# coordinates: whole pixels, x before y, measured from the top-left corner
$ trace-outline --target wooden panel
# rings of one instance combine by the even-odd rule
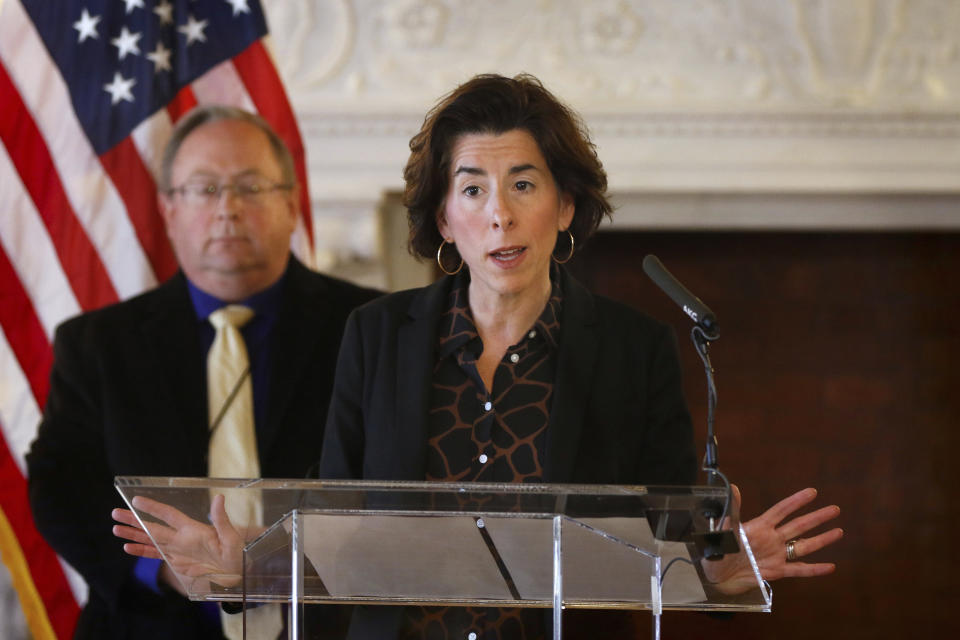
[[[816,558],[839,563],[837,574],[812,581],[788,580],[776,582],[773,614],[743,614],[726,621],[699,614],[669,613],[664,616],[664,637],[770,638],[774,639],[924,637],[956,627],[953,557],[960,517],[956,452],[960,451],[960,374],[956,363],[960,352],[960,234],[607,233],[598,235],[569,266],[592,291],[629,302],[677,328],[686,379],[685,388],[702,452],[706,397],[703,370],[688,337],[690,322],[641,272],[642,256],[652,252],[719,316],[722,338],[711,348],[719,394],[717,420],[720,468],[744,491],[744,517],[753,517],[785,495],[809,485],[821,490],[817,505],[839,503],[845,539]],[[649,636],[649,615],[634,617],[635,637]]]

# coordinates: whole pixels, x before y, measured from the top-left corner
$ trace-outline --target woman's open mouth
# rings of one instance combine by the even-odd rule
[[[509,248],[501,249],[490,252],[489,254],[493,259],[499,263],[506,265],[510,264],[518,260],[526,251],[526,247],[511,247]]]

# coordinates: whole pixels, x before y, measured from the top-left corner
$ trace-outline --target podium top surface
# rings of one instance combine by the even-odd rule
[[[763,585],[746,538],[738,524],[729,536],[739,548],[718,564],[702,559],[710,509],[723,511],[727,493],[720,487],[615,485],[453,483],[280,479],[229,479],[117,476],[116,487],[175,572],[184,554],[174,541],[176,527],[136,498],[145,498],[175,509],[177,522],[202,532],[211,533],[210,512],[212,497],[224,494],[229,515],[231,504],[252,505],[259,525],[243,528],[244,556],[231,573],[177,574],[193,599],[404,604],[479,604],[493,606],[549,606],[553,603],[554,571],[561,570],[565,607],[645,608],[768,611],[772,600]],[[714,578],[733,565],[746,572],[748,587],[729,594]]]
[[[388,511],[497,512],[525,517],[567,515],[586,508],[624,515],[631,512],[638,514],[650,508],[709,500],[723,501],[726,496],[721,487],[572,484],[499,483],[473,483],[348,480],[178,478],[174,477],[118,476],[115,481],[118,490],[125,499],[138,495],[149,497],[192,511],[209,509],[209,496],[224,491],[254,491],[263,501],[265,512],[286,512],[292,509],[323,511],[376,510]]]

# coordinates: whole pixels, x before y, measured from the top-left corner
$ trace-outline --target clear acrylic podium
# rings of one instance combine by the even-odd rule
[[[660,616],[663,610],[771,611],[772,594],[761,578],[742,527],[733,526],[739,549],[720,560],[704,560],[703,533],[710,529],[703,510],[706,503],[723,504],[726,495],[720,488],[599,485],[563,485],[291,480],[234,480],[119,476],[115,481],[118,490],[169,564],[182,549],[172,547],[167,526],[132,505],[138,495],[172,506],[201,527],[208,527],[211,497],[217,493],[259,502],[263,526],[249,528],[242,554],[230,571],[191,576],[176,574],[193,600],[287,604],[290,638],[305,638],[304,607],[314,603],[354,603],[392,605],[456,605],[553,608],[553,638],[562,638],[562,608],[642,609],[651,611],[655,639],[660,637]],[[736,589],[730,578],[737,573]]]

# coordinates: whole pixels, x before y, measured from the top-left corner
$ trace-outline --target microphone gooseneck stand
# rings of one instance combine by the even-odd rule
[[[705,501],[703,511],[709,525],[709,534],[721,534],[721,536],[711,536],[714,540],[703,547],[704,555],[708,560],[719,559],[727,552],[735,552],[740,549],[734,538],[732,548],[729,540],[724,541],[720,528],[728,513],[732,498],[732,490],[728,479],[718,468],[718,442],[714,428],[714,419],[717,402],[717,393],[713,368],[709,354],[709,344],[719,338],[719,332],[707,332],[698,324],[691,329],[691,337],[698,355],[703,363],[707,386],[707,435],[702,470],[706,472],[708,486],[717,486],[719,478],[726,490],[726,498],[722,506],[714,501]],[[727,531],[732,537],[732,531]]]
[[[706,377],[708,402],[707,423],[707,437],[703,465],[703,470],[708,473],[707,481],[708,485],[714,485],[716,481],[716,476],[720,475],[717,459],[718,442],[714,430],[714,417],[717,400],[717,394],[713,368],[709,354],[709,344],[720,337],[715,333],[708,335],[698,324],[691,329],[691,337],[700,358],[703,363]]]
[[[739,551],[739,545],[732,529],[722,530],[723,523],[729,512],[732,501],[732,489],[728,480],[718,467],[718,443],[714,428],[714,418],[717,401],[717,394],[713,368],[709,355],[709,344],[719,338],[719,323],[711,310],[672,275],[657,257],[651,254],[643,259],[643,270],[694,322],[690,337],[703,364],[706,376],[708,399],[707,426],[707,438],[702,468],[707,474],[707,485],[716,486],[721,480],[726,495],[723,504],[716,500],[704,499],[701,512],[708,524],[707,531],[693,533],[694,541],[706,560],[722,559],[726,553],[735,553]]]

